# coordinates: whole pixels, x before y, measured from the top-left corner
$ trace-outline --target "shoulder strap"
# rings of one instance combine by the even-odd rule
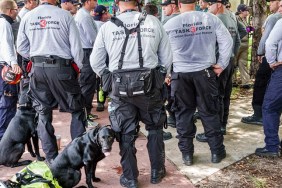
[[[144,13],[141,13],[138,19],[139,20],[138,25],[134,28],[130,29],[130,30],[126,28],[121,20],[116,17],[112,17],[111,20],[117,27],[123,27],[125,31],[126,37],[124,42],[123,45],[122,49],[121,54],[118,65],[118,69],[122,69],[123,61],[127,44],[128,40],[130,34],[137,32],[138,44],[139,60],[139,64],[142,69],[143,65],[142,48],[141,41],[140,26],[141,22],[145,20],[147,15],[145,11]]]

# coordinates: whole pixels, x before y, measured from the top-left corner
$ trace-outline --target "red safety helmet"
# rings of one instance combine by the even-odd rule
[[[2,69],[1,75],[3,80],[9,84],[15,84],[19,83],[19,82],[21,78],[22,74],[16,74],[13,72],[11,67],[7,65],[4,65]]]

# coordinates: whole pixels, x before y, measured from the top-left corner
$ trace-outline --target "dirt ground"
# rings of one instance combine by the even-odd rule
[[[210,187],[243,188],[275,188],[282,187],[282,176],[281,172],[282,166],[282,158],[262,158],[257,156],[253,154],[236,163],[233,164],[201,181],[194,186],[197,187],[201,187],[206,188]]]
[[[282,157],[278,158],[262,158],[253,154],[225,168],[197,183],[194,187],[209,188],[211,187],[214,188],[222,187],[229,188],[282,188],[282,175],[281,171],[282,167]],[[233,88],[232,97],[230,97],[234,100],[241,96],[250,96],[252,99],[252,89],[247,89]]]

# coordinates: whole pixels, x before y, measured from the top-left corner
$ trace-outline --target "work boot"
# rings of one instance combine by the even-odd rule
[[[100,112],[104,111],[104,104],[102,103],[97,103],[96,111]]]
[[[224,149],[223,151],[217,154],[212,154],[211,161],[213,163],[220,163],[222,159],[224,159],[226,156],[226,152]]]
[[[129,180],[122,174],[120,178],[120,183],[122,187],[133,188],[137,188],[138,186],[137,187],[138,181],[136,180]]]
[[[200,133],[196,135],[196,140],[200,142],[208,142],[208,139],[205,135],[205,133]]]
[[[156,184],[160,183],[163,178],[164,178],[166,174],[166,170],[165,167],[161,168],[160,170],[154,169],[151,170],[151,182],[152,184]]]
[[[185,165],[190,166],[193,164],[193,154],[182,154],[182,158]]]
[[[163,131],[163,140],[168,140],[172,138],[172,134],[169,132],[167,132]]]
[[[262,125],[263,124],[261,116],[260,118],[256,116],[253,114],[253,115],[245,117],[244,116],[241,120],[241,122],[248,124],[258,125]]]
[[[87,115],[87,120],[92,121],[96,120],[97,118],[98,120],[98,115],[92,114],[91,113]]]
[[[174,115],[169,115],[167,118],[167,125],[173,127],[171,128],[176,128],[176,120]]]
[[[278,152],[270,151],[265,147],[263,148],[258,148],[255,150],[255,154],[258,156],[263,157],[279,157],[280,155],[280,153]]]

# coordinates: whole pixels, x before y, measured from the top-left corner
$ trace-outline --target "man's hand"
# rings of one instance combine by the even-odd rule
[[[20,67],[21,66],[16,65],[18,64],[13,64],[12,66],[12,70],[15,74],[19,74],[23,72],[22,71]]]
[[[259,56],[258,54],[257,59],[259,63],[262,63],[262,58],[263,60],[264,56]]]
[[[171,77],[169,76],[168,75],[165,79],[165,83],[169,86],[171,83]]]
[[[279,66],[282,65],[282,62],[274,62],[276,63],[269,64],[270,68],[274,70]]]
[[[223,70],[218,64],[214,64],[216,65],[212,65],[213,69],[213,70],[218,77],[219,77]]]

